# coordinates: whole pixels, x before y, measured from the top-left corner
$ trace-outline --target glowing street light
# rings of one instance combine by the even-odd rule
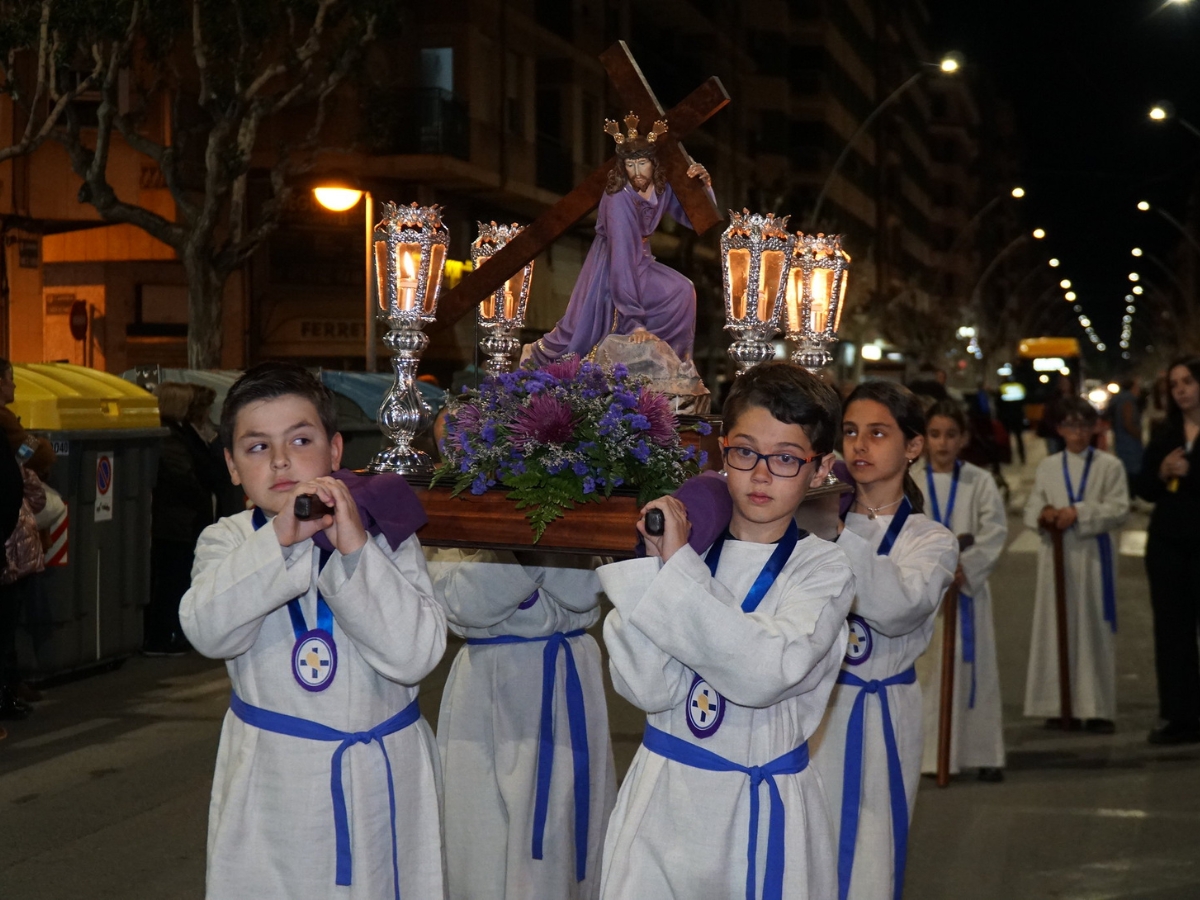
[[[1137,209],[1141,211],[1149,211],[1151,207],[1150,203],[1144,200],[1137,203]]]
[[[1057,258],[1052,258],[1048,261],[1049,267],[1056,268],[1060,266],[1060,260]]]
[[[949,74],[957,72],[963,65],[964,59],[961,53],[955,52],[949,52],[943,56],[938,65],[940,70],[944,73]]]
[[[1012,189],[1011,194],[1012,198],[1020,199],[1024,197],[1026,192],[1023,187],[1017,186]]]
[[[365,251],[364,265],[365,271],[365,337],[364,358],[365,370],[373,373],[376,369],[377,358],[376,341],[376,319],[377,313],[373,290],[375,280],[374,269],[373,236],[374,199],[371,193],[358,187],[353,179],[337,175],[327,176],[323,183],[313,188],[313,196],[321,206],[333,212],[344,212],[353,208],[365,197],[364,213]]]
[[[1133,295],[1140,295],[1144,293],[1144,289],[1139,285],[1132,288]]]
[[[1131,251],[1131,255],[1135,257],[1140,257],[1144,254],[1140,247],[1134,247]]]
[[[1139,273],[1135,272],[1130,272],[1128,275],[1128,281],[1135,282],[1139,281],[1140,277]]]
[[[1160,101],[1150,108],[1147,116],[1154,122],[1163,122],[1173,119],[1186,129],[1200,138],[1200,130],[1194,125],[1181,117],[1177,116],[1174,106],[1168,101]]]
[[[1060,287],[1064,289],[1068,289],[1072,287],[1072,282],[1068,279],[1064,279],[1060,281]]]
[[[1032,236],[1036,239],[1043,239],[1046,235],[1045,230],[1041,228],[1037,228],[1032,232]]]
[[[1073,291],[1067,291],[1064,296],[1064,299],[1068,301],[1073,301],[1077,298],[1077,294]]]

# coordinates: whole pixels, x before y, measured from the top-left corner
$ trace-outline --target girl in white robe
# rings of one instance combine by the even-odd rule
[[[672,496],[658,499],[645,508],[664,511],[664,536],[645,538],[651,557],[603,566],[598,573],[615,610],[606,619],[604,633],[615,690],[648,714],[644,740],[622,785],[605,843],[602,897],[606,900],[681,900],[688,898],[827,900],[835,895],[835,870],[827,801],[819,775],[809,763],[806,741],[820,721],[846,645],[846,618],[854,582],[839,548],[798,530],[792,518],[808,487],[823,483],[838,419],[836,394],[804,370],[786,363],[765,363],[738,377],[725,404],[726,472],[734,513],[727,533],[702,557],[686,543],[690,526],[684,506]],[[802,414],[809,427],[794,423]]]
[[[1115,456],[1094,449],[1088,444],[1097,419],[1094,409],[1081,399],[1064,412],[1059,429],[1067,448],[1042,460],[1037,470],[1035,482],[1025,505],[1025,526],[1040,530],[1038,577],[1024,707],[1025,716],[1052,719],[1062,715],[1059,687],[1053,548],[1049,532],[1041,526],[1052,512],[1057,518],[1062,531],[1073,718],[1084,720],[1084,726],[1099,733],[1111,733],[1116,712],[1115,653],[1116,614],[1115,599],[1116,533],[1129,514],[1128,484],[1123,465]]]
[[[847,655],[820,731],[813,740],[813,760],[822,777],[831,802],[837,843],[838,895],[841,900],[898,900],[902,893],[908,831],[918,787],[923,745],[922,697],[913,666],[929,644],[938,607],[957,567],[958,546],[953,533],[920,513],[922,497],[906,472],[923,448],[925,421],[921,405],[906,388],[887,382],[867,382],[849,396],[843,419],[843,458],[857,483],[854,505],[846,517],[836,543],[852,564],[856,585]]]
[[[951,401],[940,401],[927,412],[926,461],[912,476],[924,495],[926,513],[958,536],[971,535],[970,545],[961,551],[955,581],[959,589],[949,769],[954,774],[965,768],[978,768],[981,781],[1001,781],[1005,762],[1001,698],[990,590],[987,580],[1003,552],[1007,536],[1007,512],[992,475],[983,469],[957,458],[970,438],[962,405]],[[917,670],[923,689],[925,740],[922,773],[936,773],[942,670],[943,616],[938,616],[928,652],[918,661]]]
[[[617,794],[599,647],[592,637],[581,632],[598,622],[600,582],[589,560],[560,556],[542,560],[523,554],[524,566],[511,552],[474,551],[435,551],[429,564],[436,594],[445,605],[451,630],[468,641],[453,663],[443,694],[437,733],[443,768],[445,836],[450,900],[525,900],[529,898],[588,900],[598,897],[604,831]],[[569,635],[570,663],[564,648],[554,651],[551,663],[553,742],[548,789],[543,792],[545,818],[535,822],[547,646],[552,635]],[[572,740],[571,713],[581,714],[586,728],[586,809],[582,823],[576,819],[576,804],[583,801],[573,762],[585,760]],[[573,696],[568,675],[571,664],[577,672],[581,692]],[[533,858],[535,838],[540,845],[540,858]]]

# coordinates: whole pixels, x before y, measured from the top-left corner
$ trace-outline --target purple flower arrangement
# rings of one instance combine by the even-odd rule
[[[529,519],[537,541],[550,523],[581,502],[598,501],[619,489],[637,493],[640,504],[672,491],[705,465],[704,455],[681,443],[678,423],[665,397],[648,389],[644,379],[630,376],[622,364],[609,369],[572,357],[536,370],[522,369],[486,379],[477,392],[465,391],[451,406],[441,450],[443,459],[433,483],[453,479],[453,496],[467,490],[478,496],[493,488],[503,489]],[[696,428],[706,434],[710,427],[701,421]]]

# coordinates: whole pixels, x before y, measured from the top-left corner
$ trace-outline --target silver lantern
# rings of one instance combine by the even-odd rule
[[[792,361],[814,372],[828,365],[833,360],[828,348],[836,341],[847,286],[850,258],[841,247],[841,235],[808,235],[797,232],[786,292],[787,336],[796,346]]]
[[[720,241],[726,326],[735,339],[728,352],[737,365],[739,376],[755,364],[774,358],[772,339],[779,329],[783,296],[792,259],[795,237],[786,230],[788,216],[778,219],[772,214],[762,215],[744,210],[742,214],[730,211],[731,221]]]
[[[479,345],[488,357],[484,367],[487,374],[494,376],[512,370],[512,358],[520,349],[518,335],[524,323],[533,269],[532,260],[481,302],[478,308],[478,323],[487,335]],[[479,234],[471,246],[471,258],[476,270],[523,229],[521,225],[498,225],[493,221],[488,224],[478,222]]]
[[[414,203],[408,206],[388,202],[383,205],[383,216],[373,233],[380,306],[390,326],[383,342],[391,349],[395,379],[380,408],[379,419],[381,428],[390,445],[375,455],[369,467],[375,473],[425,474],[433,471],[433,463],[428,454],[414,448],[412,442],[416,435],[431,423],[432,413],[416,389],[416,370],[428,340],[422,329],[434,321],[448,243],[448,233],[443,224],[439,206],[421,207]]]

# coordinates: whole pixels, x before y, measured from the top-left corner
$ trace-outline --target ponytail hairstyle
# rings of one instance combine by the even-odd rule
[[[938,400],[929,408],[926,414],[926,424],[930,423],[934,417],[944,417],[952,420],[964,435],[969,435],[969,430],[967,418],[963,405],[951,399]]]
[[[922,405],[915,394],[907,388],[897,383],[879,380],[861,383],[854,389],[846,400],[843,408],[847,409],[855,400],[871,400],[884,406],[900,426],[906,443],[919,436],[924,437],[926,433],[926,418]],[[904,474],[903,491],[915,512],[924,513],[925,509],[924,497],[908,470]]]

